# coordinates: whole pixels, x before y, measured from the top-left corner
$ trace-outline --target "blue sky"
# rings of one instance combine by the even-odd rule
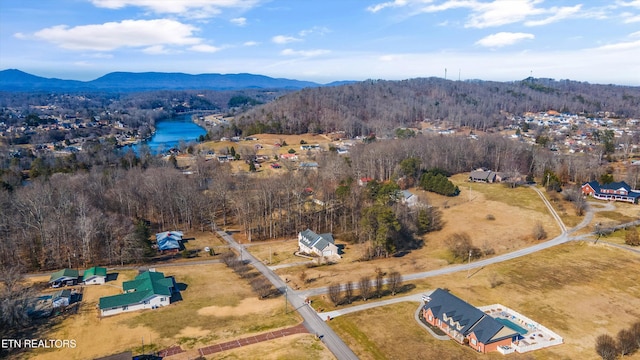
[[[82,80],[91,80],[112,71],[151,71],[197,73],[252,73],[324,83],[337,80],[392,79],[438,76],[450,79],[519,80],[529,76],[640,86],[640,0],[389,0],[12,0],[0,0],[0,69],[17,68],[40,76]]]

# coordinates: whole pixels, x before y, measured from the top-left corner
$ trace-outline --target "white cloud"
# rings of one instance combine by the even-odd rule
[[[471,9],[472,13],[465,27],[480,28],[494,27],[524,21],[527,17],[544,14],[545,10],[535,6],[541,0],[496,0],[489,3],[483,3],[474,5]]]
[[[272,42],[276,43],[277,44],[286,44],[288,43],[301,41],[301,39],[289,36],[281,35],[277,35],[272,38]]]
[[[477,41],[476,44],[481,46],[494,48],[512,45],[518,42],[529,39],[533,39],[536,37],[532,34],[528,33],[520,33],[502,32],[498,32],[500,33],[493,34],[483,38]]]
[[[196,51],[196,52],[213,53],[221,50],[221,48],[205,44],[200,44],[189,47],[189,50]]]
[[[27,39],[27,36],[24,34],[20,32],[19,32],[12,35],[16,38],[21,39]]]
[[[331,31],[328,28],[324,27],[315,26],[309,29],[303,30],[301,30],[298,34],[299,36],[304,37],[313,34],[323,35]]]
[[[155,13],[162,14],[174,14],[192,17],[203,18],[213,16],[220,13],[223,8],[235,8],[248,9],[253,7],[259,3],[259,0],[89,0],[97,7],[112,9],[119,9],[130,6],[143,8]]]
[[[639,31],[632,33],[627,36],[634,38],[632,37],[640,37],[640,31]]]
[[[623,7],[634,7],[640,9],[640,0],[634,0],[632,1],[627,2],[623,1],[617,1],[616,4]]]
[[[386,8],[393,7],[402,7],[407,5],[409,3],[405,0],[395,0],[393,1],[392,1],[381,3],[367,7],[367,11],[374,13],[375,13]]]
[[[626,13],[624,14],[623,15],[623,21],[625,24],[632,23],[640,22],[640,15],[635,15],[627,13]]]
[[[549,10],[553,12],[553,15],[543,19],[539,20],[529,20],[524,23],[525,26],[537,26],[546,25],[555,22],[563,20],[572,16],[578,13],[581,9],[582,5],[578,3],[578,5],[571,7],[553,8]]]
[[[640,40],[636,40],[638,41],[624,42],[617,43],[605,45],[595,48],[595,50],[600,50],[609,51],[616,50],[614,51],[621,50],[625,50],[636,49],[640,50]]]
[[[110,22],[102,24],[69,27],[65,24],[42,29],[33,34],[35,38],[53,43],[64,49],[77,50],[109,51],[125,47],[146,47],[152,51],[158,51],[161,46],[183,46],[200,44],[202,39],[193,36],[197,28],[174,20],[164,19],[154,20],[126,20],[119,22]]]
[[[385,62],[392,62],[398,59],[398,56],[396,55],[383,55],[379,57],[379,60]]]
[[[169,54],[170,52],[169,50],[162,45],[154,45],[146,48],[141,51],[143,52],[150,55],[160,55]]]
[[[371,12],[377,12],[386,8],[412,7],[411,16],[423,13],[434,13],[457,9],[466,9],[469,13],[465,24],[466,28],[485,28],[523,22],[527,26],[539,26],[548,24],[572,17],[592,17],[602,16],[602,9],[593,9],[589,11],[583,11],[581,4],[563,7],[554,6],[550,7],[541,6],[545,0],[493,0],[489,1],[477,0],[397,0],[377,4],[366,8]],[[448,23],[447,19],[442,23]]]
[[[248,41],[243,43],[244,46],[254,46],[259,45],[259,43],[255,41]]]
[[[230,20],[230,22],[238,26],[245,26],[247,23],[247,19],[243,17],[238,17],[240,18],[234,18]]]
[[[287,48],[289,49],[284,49],[281,53],[282,55],[291,56],[313,57],[324,55],[330,53],[330,52],[331,51],[322,49],[308,50],[295,50],[291,49]]]

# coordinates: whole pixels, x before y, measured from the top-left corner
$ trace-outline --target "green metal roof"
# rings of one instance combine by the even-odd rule
[[[170,288],[174,285],[173,279],[165,277],[163,273],[159,272],[152,272],[148,271],[138,275],[134,280],[124,282],[123,285],[124,294],[116,295],[100,298],[99,305],[100,309],[104,309],[117,307],[139,303],[145,299],[155,295],[171,296],[171,292]]]
[[[129,293],[121,294],[110,296],[100,298],[99,303],[99,309],[105,309],[135,304],[142,302],[145,299],[154,295],[152,291],[136,291]]]
[[[92,276],[101,276],[106,277],[107,271],[107,269],[102,267],[93,267],[84,271],[83,275],[83,279],[86,279]]]
[[[52,274],[49,282],[53,282],[62,278],[75,278],[77,279],[79,277],[78,270],[72,269],[63,269]]]

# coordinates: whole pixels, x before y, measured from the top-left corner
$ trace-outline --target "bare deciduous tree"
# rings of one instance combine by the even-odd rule
[[[401,286],[402,286],[402,277],[400,273],[396,271],[392,271],[389,275],[388,282],[389,289],[394,296],[399,291]]]
[[[382,295],[384,280],[384,274],[380,271],[379,270],[376,274],[375,285],[376,295],[377,295],[379,299]]]
[[[546,230],[544,228],[541,222],[536,222],[533,229],[533,236],[535,240],[542,240],[546,238],[547,236]]]
[[[345,301],[350,304],[351,304],[353,296],[353,283],[350,281],[348,281],[345,285]]]
[[[625,239],[625,244],[633,246],[640,246],[640,237],[636,228],[637,227],[631,227],[627,229],[626,228]]]
[[[622,356],[624,356],[633,353],[638,347],[635,337],[632,331],[627,329],[621,329],[617,334],[617,348]]]
[[[329,297],[335,307],[336,306],[340,303],[340,288],[341,288],[340,284],[331,284],[329,287],[328,291],[329,293]]]
[[[363,301],[365,301],[370,298],[371,292],[371,280],[368,276],[364,276],[360,278],[359,283],[359,290]]]
[[[603,334],[596,337],[596,342],[595,349],[597,354],[604,360],[614,360],[616,357],[618,352],[616,342],[614,338],[607,334]]]
[[[273,287],[271,283],[263,276],[260,276],[255,278],[251,281],[251,285],[254,290],[259,295],[261,299],[264,298],[268,297],[272,292],[273,291]]]

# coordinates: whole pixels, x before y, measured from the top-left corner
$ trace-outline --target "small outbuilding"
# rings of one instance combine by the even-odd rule
[[[65,307],[69,305],[70,303],[71,298],[72,294],[71,295],[71,290],[67,289],[63,289],[65,290],[60,290],[56,292],[52,295],[52,300],[51,298],[53,308]]]
[[[84,271],[83,276],[83,282],[85,285],[98,284],[100,285],[106,283],[107,269],[102,267],[93,267]]]
[[[72,269],[64,269],[59,271],[52,274],[49,281],[51,287],[56,288],[62,286],[70,286],[78,284],[79,275],[78,270]]]

